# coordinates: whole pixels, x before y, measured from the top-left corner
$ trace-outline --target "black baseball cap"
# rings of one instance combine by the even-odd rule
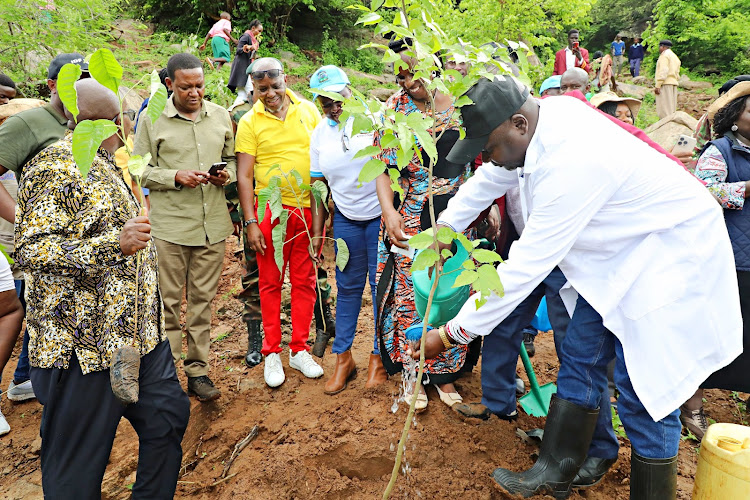
[[[662,46],[672,47],[673,45],[672,41],[668,40],[669,39],[664,39],[659,42],[659,45]]]
[[[79,53],[64,53],[55,57],[50,64],[48,70],[48,79],[52,80],[56,80],[61,69],[64,65],[69,63],[76,64],[81,67],[83,73],[88,72],[88,64],[85,60],[84,56]]]
[[[521,90],[512,78],[501,76],[496,76],[491,80],[483,77],[465,93],[474,103],[461,107],[461,114],[466,134],[465,138],[457,142],[453,147],[447,157],[448,161],[458,164],[465,164],[473,161],[485,146],[492,131],[516,113],[526,101],[529,95],[529,89]]]

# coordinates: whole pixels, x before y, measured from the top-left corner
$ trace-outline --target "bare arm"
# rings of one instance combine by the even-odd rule
[[[0,292],[0,372],[3,371],[10,357],[18,336],[20,332],[24,315],[23,309],[14,289]]]
[[[408,245],[401,240],[405,239],[404,224],[403,219],[398,211],[393,207],[393,192],[389,175],[387,173],[383,173],[376,178],[376,189],[379,202],[381,207],[383,220],[390,243],[404,249],[408,249]]]
[[[0,183],[0,217],[1,217],[9,222],[14,223],[15,221],[15,215],[16,203],[15,201],[5,187]],[[3,168],[0,167],[0,169],[7,170]]]
[[[254,189],[253,183],[254,179],[254,172],[255,156],[245,153],[236,152],[237,166],[237,181],[238,195],[244,218],[245,221],[256,217]],[[254,251],[260,252],[263,256],[266,246],[264,238],[257,222],[247,225],[247,242]],[[265,206],[258,209],[265,211]]]

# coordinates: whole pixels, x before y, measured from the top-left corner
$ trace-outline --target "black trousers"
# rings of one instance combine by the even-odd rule
[[[37,399],[44,405],[40,433],[42,439],[41,456],[42,482],[45,499],[56,500],[92,500],[101,498],[101,484],[109,458],[119,421],[123,416],[129,420],[139,437],[139,456],[136,481],[131,494],[134,499],[173,499],[182,457],[181,442],[189,419],[190,403],[178,380],[168,342],[164,341],[141,359],[139,402],[125,407],[115,398],[111,390],[109,369],[83,375],[75,353],[71,358],[69,369],[50,369],[32,368],[30,375]]]

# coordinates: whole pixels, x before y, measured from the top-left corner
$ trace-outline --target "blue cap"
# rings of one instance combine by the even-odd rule
[[[311,89],[318,89],[330,92],[339,92],[345,88],[350,82],[345,72],[336,66],[332,65],[328,65],[320,68],[313,74],[310,80],[310,85]],[[318,98],[317,94],[313,92],[313,99]]]
[[[561,84],[561,75],[556,75],[548,78],[543,82],[540,88],[539,95],[541,96],[543,93],[545,91],[552,88],[560,88]]]

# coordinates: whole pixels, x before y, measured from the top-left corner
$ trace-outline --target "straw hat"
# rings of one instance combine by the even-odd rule
[[[590,103],[597,108],[602,104],[606,102],[623,102],[627,104],[633,115],[634,121],[641,107],[641,101],[637,99],[617,96],[614,92],[601,92],[591,97]]]
[[[742,82],[735,85],[728,91],[710,105],[707,112],[709,120],[713,120],[716,113],[730,103],[736,99],[750,94],[750,81]]]

